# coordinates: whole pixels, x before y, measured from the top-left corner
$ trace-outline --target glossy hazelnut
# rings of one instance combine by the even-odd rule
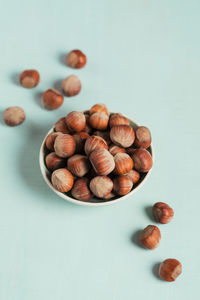
[[[128,173],[133,167],[133,161],[130,156],[126,153],[119,153],[114,156],[115,166],[114,173],[118,175],[122,175]]]
[[[21,85],[26,88],[33,88],[37,86],[40,80],[40,76],[38,71],[36,70],[27,70],[23,71],[20,75],[19,80]]]
[[[109,152],[114,156],[119,153],[124,153],[127,151],[125,149],[114,144],[111,144],[109,147]]]
[[[108,116],[109,116],[109,112],[105,104],[96,104],[92,106],[89,112],[90,114],[91,115],[97,112],[102,112],[106,114]]]
[[[143,247],[150,249],[155,249],[159,244],[161,238],[161,234],[159,228],[156,226],[152,225],[148,225],[141,233],[139,237],[140,243],[141,243]]]
[[[114,192],[121,196],[128,194],[131,190],[133,186],[133,184],[131,180],[128,176],[124,175],[122,175],[115,177],[113,180],[113,185],[114,183],[113,190]]]
[[[139,181],[140,177],[140,173],[135,170],[133,170],[133,169],[129,171],[126,175],[132,180],[133,184],[135,184]]]
[[[49,171],[53,171],[57,169],[64,168],[66,164],[66,160],[63,158],[59,157],[54,153],[56,152],[52,152],[48,154],[45,159],[46,164],[47,168]]]
[[[73,185],[74,181],[72,174],[66,169],[65,168],[61,168],[56,170],[52,173],[51,180],[53,187],[60,192],[66,192],[70,191]]]
[[[149,171],[152,167],[153,165],[153,161],[150,153],[145,149],[138,149],[133,153],[132,158],[134,162],[134,167],[137,171],[145,173]]]
[[[63,135],[58,135],[55,140],[54,145],[55,152],[59,157],[63,157],[64,158],[72,156],[74,154],[76,145],[73,136],[72,136],[68,134],[61,134]]]
[[[87,61],[86,55],[81,51],[79,50],[73,50],[69,52],[66,58],[66,61],[67,65],[73,68],[80,68],[84,67]]]
[[[99,198],[103,198],[111,192],[113,188],[113,183],[111,179],[109,177],[105,176],[95,176],[90,182],[90,188],[92,192],[95,196]]]
[[[113,114],[110,116],[109,125],[111,129],[113,126],[120,125],[129,125],[129,120],[121,114],[119,113],[114,113],[116,114]]]
[[[135,133],[135,138],[134,145],[139,148],[148,148],[150,146],[151,142],[151,134],[148,128],[144,126],[140,126],[136,128]]]
[[[153,214],[157,222],[164,224],[166,224],[170,222],[174,215],[174,211],[173,210],[170,206],[165,203],[161,202],[157,202],[159,203],[155,203],[152,209]]]
[[[84,147],[86,155],[90,155],[90,153],[97,149],[106,149],[107,151],[108,147],[108,146],[106,142],[103,138],[96,136],[92,136],[88,137],[85,143],[85,146]]]
[[[93,135],[101,137],[106,141],[107,145],[110,145],[111,143],[110,136],[110,132],[108,131],[95,131],[93,134]]]
[[[74,132],[78,132],[82,131],[85,127],[86,126],[86,122],[85,115],[81,112],[76,111],[72,111],[65,117],[65,121],[70,131]]]
[[[117,145],[125,148],[130,147],[133,143],[135,138],[135,134],[134,131],[131,126],[127,125],[117,125],[112,127],[110,133],[110,137],[113,143]]]
[[[6,109],[3,114],[3,117],[5,124],[12,127],[17,126],[23,123],[26,117],[25,113],[23,109],[17,106],[13,106]]]
[[[53,132],[49,134],[46,138],[45,142],[46,148],[50,151],[54,151],[54,144],[55,140],[58,135],[62,135],[62,133],[60,132]]]
[[[76,76],[74,75],[72,75],[66,78],[62,81],[62,89],[65,95],[69,97],[74,96],[78,94],[79,94],[79,93],[81,89],[81,83],[80,79]]]
[[[94,113],[90,116],[89,121],[91,127],[95,129],[102,130],[106,130],[108,126],[109,117],[103,112],[97,112],[95,113]]]
[[[89,179],[87,178],[81,178],[76,180],[71,191],[72,196],[76,199],[82,201],[89,201],[92,197],[93,196],[89,188]]]
[[[43,93],[42,98],[42,103],[45,109],[46,108],[48,110],[53,110],[57,109],[63,104],[64,98],[63,96],[58,90],[54,89],[49,89]]]
[[[82,177],[86,175],[88,172],[90,168],[90,165],[87,157],[83,155],[77,154],[70,157],[67,162],[67,167],[70,172],[74,175],[78,177]]]
[[[99,175],[107,175],[111,173],[114,169],[115,168],[115,164],[113,156],[110,154],[108,150],[104,149],[96,149],[90,154],[89,158],[95,172]]]
[[[70,131],[67,126],[65,121],[65,117],[63,117],[59,119],[56,123],[54,127],[54,128],[56,132],[60,132],[64,134],[66,134],[70,133]]]
[[[167,259],[161,263],[159,269],[159,274],[160,278],[166,281],[170,282],[175,281],[178,276],[182,273],[182,265],[178,260],[174,259]]]
[[[89,137],[89,134],[85,132],[80,132],[73,135],[73,136],[75,140],[76,146],[76,148],[75,153],[79,153],[79,154],[84,152],[84,147],[86,139]]]

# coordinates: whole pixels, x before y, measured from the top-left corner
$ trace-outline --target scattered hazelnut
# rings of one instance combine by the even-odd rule
[[[135,184],[139,181],[140,177],[140,173],[135,170],[133,170],[133,169],[129,171],[126,175],[132,180],[133,184]]]
[[[8,108],[4,111],[3,116],[4,121],[7,125],[12,127],[17,126],[23,123],[26,117],[25,113],[23,109],[17,106],[13,106]]]
[[[127,151],[125,149],[116,145],[112,144],[111,144],[109,148],[109,152],[114,156],[119,153],[124,153]]]
[[[63,104],[64,98],[63,96],[58,90],[54,89],[49,89],[43,93],[42,99],[42,103],[44,107],[45,108],[49,110],[53,110],[57,109]]]
[[[65,117],[63,117],[59,119],[56,123],[54,128],[56,132],[60,132],[64,134],[66,134],[70,133],[70,131],[67,127],[65,120]]]
[[[110,145],[111,143],[110,136],[110,132],[108,131],[95,131],[93,134],[93,135],[101,137],[106,141],[107,145]]]
[[[87,61],[86,55],[81,51],[79,50],[73,50],[69,52],[66,58],[66,61],[67,65],[73,68],[80,68],[84,67]]]
[[[91,152],[97,149],[101,149],[102,148],[107,150],[108,148],[108,146],[106,142],[103,138],[96,136],[91,136],[89,137],[88,137],[85,143],[85,146],[84,147],[86,155],[90,155]]]
[[[78,132],[82,131],[85,127],[86,126],[86,122],[85,115],[81,112],[76,111],[72,111],[65,117],[65,121],[70,131],[74,132]]]
[[[114,156],[115,166],[114,173],[118,175],[122,175],[128,173],[133,167],[133,161],[130,156],[126,153],[119,153]]]
[[[109,112],[105,104],[96,104],[92,106],[89,112],[90,114],[91,115],[97,112],[102,112],[109,116]]]
[[[99,198],[103,198],[111,192],[113,188],[113,183],[111,179],[109,177],[105,176],[95,176],[90,182],[90,188],[92,192],[95,196]]]
[[[108,115],[107,115],[103,112],[97,112],[95,113],[94,113],[90,116],[89,121],[91,127],[95,129],[102,130],[106,130],[108,125],[109,118]]]
[[[157,222],[164,224],[166,224],[170,222],[174,215],[174,211],[173,210],[170,206],[165,203],[161,202],[157,202],[159,203],[155,203],[152,209],[153,214]]]
[[[21,85],[26,88],[33,88],[37,86],[40,80],[40,76],[38,71],[36,70],[27,70],[23,71],[20,75],[19,80]]]
[[[139,238],[140,242],[143,246],[143,247],[153,250],[151,249],[155,249],[159,244],[161,238],[161,234],[159,228],[156,226],[152,225],[148,225],[141,233]]]
[[[134,167],[137,171],[146,173],[147,172],[152,168],[153,163],[151,155],[146,149],[138,149],[133,153],[132,158],[134,162]]]
[[[128,194],[131,190],[133,186],[133,184],[131,180],[128,176],[124,175],[122,175],[115,177],[113,180],[113,184],[114,184],[113,188],[114,192],[115,192],[119,195],[122,196]]]
[[[45,141],[46,148],[50,151],[54,151],[54,144],[55,140],[58,135],[62,135],[62,133],[60,132],[53,132],[51,133],[47,136],[47,137]]]
[[[136,128],[135,133],[135,138],[134,145],[137,147],[144,148],[148,148],[150,146],[151,142],[151,134],[148,128],[144,126],[140,126]]]
[[[92,152],[89,157],[91,163],[95,171],[98,175],[107,175],[111,173],[114,169],[115,168],[115,164],[113,156],[110,154],[108,150],[101,148],[103,149],[97,149]]]
[[[117,125],[112,127],[110,133],[110,137],[113,143],[117,145],[125,148],[130,147],[133,143],[135,138],[135,134],[134,131],[131,126],[127,125]]]
[[[76,199],[83,201],[89,201],[92,197],[92,193],[90,192],[89,185],[89,179],[87,178],[81,178],[76,180],[71,191],[72,196]]]
[[[175,281],[178,276],[182,273],[182,265],[178,260],[174,259],[167,259],[161,263],[159,269],[159,274],[160,278],[166,281],[170,282]]]
[[[86,139],[89,137],[89,134],[85,132],[79,132],[73,135],[73,136],[75,140],[76,146],[75,154],[76,153],[83,153],[84,151],[84,147]]]
[[[63,135],[58,135],[55,140],[54,145],[55,152],[59,157],[63,157],[63,158],[72,156],[74,154],[76,145],[75,142],[74,138],[71,135],[67,134],[61,134]]]
[[[67,166],[68,170],[74,175],[78,177],[82,177],[87,174],[90,168],[90,165],[87,157],[83,155],[77,154],[72,156],[68,159]]]
[[[69,97],[74,96],[78,94],[79,94],[79,93],[81,89],[81,84],[80,80],[77,76],[73,75],[72,75],[68,77],[63,80],[62,85],[62,89],[65,95]]]
[[[64,168],[63,168],[55,170],[52,174],[51,179],[53,187],[60,192],[66,192],[70,191],[73,185],[74,181],[72,174],[66,169]]]
[[[57,169],[64,168],[66,164],[66,160],[63,158],[58,157],[55,153],[56,152],[52,152],[48,154],[45,159],[46,165],[49,171],[53,171]]]
[[[117,113],[113,114],[110,116],[109,125],[111,129],[113,126],[120,125],[129,125],[129,123],[128,119],[121,114],[120,113]]]

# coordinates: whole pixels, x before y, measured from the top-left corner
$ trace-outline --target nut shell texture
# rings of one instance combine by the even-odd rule
[[[128,173],[133,167],[133,161],[129,155],[125,153],[119,153],[114,156],[115,166],[114,173],[118,175],[122,175]]]
[[[17,126],[23,123],[26,117],[25,113],[23,109],[17,106],[7,108],[4,112],[3,115],[4,122],[7,123],[5,124],[12,127]]]
[[[45,108],[49,110],[53,110],[57,109],[63,104],[64,98],[63,96],[58,90],[54,89],[49,89],[43,93],[42,99],[42,103],[44,107]]]
[[[83,155],[75,154],[77,155],[74,155],[68,159],[67,166],[68,170],[74,175],[80,177],[82,177],[87,174],[90,168],[90,165],[87,157]]]
[[[113,114],[110,116],[109,125],[111,129],[113,126],[120,125],[129,125],[129,123],[128,119],[121,114],[119,113],[115,113],[117,114]]]
[[[114,186],[113,187],[114,192],[121,196],[128,194],[131,190],[133,186],[133,184],[131,180],[128,176],[124,175],[120,175],[120,176],[115,177],[113,181]]]
[[[166,259],[166,260],[162,262],[159,268],[159,274],[160,278],[166,281],[170,282],[175,281],[178,276],[182,273],[182,265],[178,260],[174,259]]]
[[[153,165],[153,161],[151,156],[149,152],[145,149],[138,149],[133,153],[132,158],[134,162],[134,167],[137,171],[146,173],[147,172],[151,169]]]
[[[140,173],[135,170],[133,170],[133,169],[129,171],[126,175],[132,180],[133,184],[135,184],[139,181],[140,177]]]
[[[98,150],[94,150],[90,155],[89,158],[95,172],[99,175],[107,175],[111,173],[114,169],[115,168],[115,164],[113,156],[105,149],[96,149]]]
[[[174,211],[173,210],[170,206],[165,203],[161,202],[155,203],[152,209],[153,214],[157,222],[164,224],[166,224],[170,222],[174,215]]]
[[[45,141],[46,148],[50,151],[54,151],[54,144],[55,140],[58,135],[62,135],[62,133],[58,132],[52,132],[54,133],[50,133],[47,137]]]
[[[109,112],[105,104],[96,104],[92,106],[89,112],[90,114],[91,115],[97,112],[102,112],[109,116]]]
[[[72,196],[76,199],[83,201],[89,201],[92,197],[92,193],[90,191],[89,186],[89,182],[88,178],[81,178],[76,180],[71,191]]]
[[[86,55],[81,51],[77,49],[70,51],[67,56],[66,59],[66,61],[67,65],[73,68],[78,68],[76,69],[84,67],[87,61]]]
[[[57,169],[64,168],[66,164],[66,160],[63,158],[58,157],[55,153],[56,152],[52,152],[48,154],[45,159],[46,165],[49,171],[53,171]]]
[[[136,147],[147,148],[150,146],[151,142],[151,134],[148,128],[144,126],[140,126],[136,128],[135,133],[135,139],[134,144]]]
[[[97,149],[102,149],[102,148],[107,150],[108,148],[108,146],[105,140],[102,138],[98,136],[91,136],[89,137],[88,137],[85,143],[85,147],[84,145],[86,155],[90,155],[90,153]]]
[[[33,88],[37,86],[40,80],[40,76],[38,71],[36,70],[27,70],[23,71],[20,75],[19,80],[21,85],[26,88]]]
[[[81,89],[81,83],[80,79],[76,76],[74,75],[72,75],[68,77],[63,80],[62,85],[62,89],[65,95],[69,97],[74,96],[78,94],[79,94],[79,93]]]
[[[73,185],[74,181],[72,174],[66,169],[63,168],[55,170],[52,174],[51,179],[53,187],[60,192],[66,192],[70,191]]]
[[[159,228],[156,226],[152,225],[148,225],[141,233],[139,238],[140,242],[144,247],[149,249],[151,250],[156,248],[159,244],[161,238],[161,234]]]
[[[95,176],[90,182],[90,188],[94,195],[99,198],[103,198],[111,192],[113,188],[113,183],[111,179],[109,177],[105,176]]]
[[[60,132],[64,134],[66,134],[70,133],[70,131],[67,126],[65,121],[65,117],[60,118],[55,124],[55,127],[54,128],[56,132]]]
[[[81,112],[76,111],[72,111],[65,117],[65,121],[70,131],[75,132],[79,132],[83,130],[85,128],[86,124],[86,120],[85,115]]]
[[[56,155],[60,156],[58,157],[63,157],[63,158],[72,156],[74,154],[76,145],[75,142],[74,138],[71,135],[67,134],[64,134],[57,136],[55,140],[54,147]]]
[[[110,133],[110,137],[113,143],[117,145],[125,148],[130,147],[133,143],[135,138],[135,134],[134,131],[131,126],[127,125],[117,125],[112,127]]]
[[[108,126],[109,116],[102,112],[97,112],[95,113],[94,113],[90,116],[89,121],[90,126],[95,129],[102,130],[106,130]]]

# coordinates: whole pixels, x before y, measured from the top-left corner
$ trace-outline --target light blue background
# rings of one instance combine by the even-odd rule
[[[200,105],[200,42],[199,38],[200,22],[200,0],[156,0],[124,0],[110,1],[106,0],[8,1],[0,1],[0,103],[1,114],[6,107],[14,105],[22,106],[26,110],[27,120],[23,125],[15,128],[6,127],[1,120],[1,148],[0,219],[0,300],[67,300],[102,300],[147,299],[158,300],[199,299],[200,265],[199,218],[200,203],[199,196],[199,175],[200,163],[199,159],[200,135],[199,117]],[[72,110],[83,110],[98,102],[105,102],[111,110],[123,112],[141,124],[147,125],[151,129],[156,159],[152,174],[142,189],[128,199],[112,206],[100,208],[82,207],[70,204],[59,198],[51,191],[41,177],[38,161],[39,148],[45,134],[55,120]],[[159,248],[153,251],[143,250],[131,241],[131,236],[138,230],[152,223],[146,212],[146,208],[158,201],[168,202],[175,210],[174,220],[168,225],[161,225],[162,240]],[[82,81],[83,89],[77,97],[65,99],[65,103],[59,110],[50,112],[41,108],[40,97],[42,92],[70,74],[77,74]],[[175,283],[167,283],[158,279],[152,271],[154,265],[169,257],[180,259],[183,265],[183,273]],[[88,65],[83,70],[72,70],[63,64],[65,54],[73,48],[81,48],[88,56]],[[17,82],[17,75],[26,68],[37,68],[41,75],[41,84],[31,91],[20,87]]]

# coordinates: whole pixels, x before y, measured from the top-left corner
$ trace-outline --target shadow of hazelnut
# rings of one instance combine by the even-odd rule
[[[152,267],[152,272],[155,277],[160,280],[161,280],[160,276],[159,275],[159,268],[161,263],[157,263],[159,262],[155,263]]]
[[[67,66],[66,62],[66,58],[67,54],[69,51],[66,51],[66,53],[61,53],[59,56],[59,61],[62,65]]]
[[[20,73],[16,73],[18,72],[14,73],[10,76],[10,78],[13,84],[18,85],[16,86],[20,86],[19,77]]]
[[[140,243],[139,238],[141,231],[141,229],[139,229],[135,231],[131,236],[131,242],[137,246],[138,247],[144,249],[144,248]]]
[[[153,205],[151,206],[146,206],[144,209],[145,213],[149,219],[153,222],[156,222],[153,215],[152,210]]]

